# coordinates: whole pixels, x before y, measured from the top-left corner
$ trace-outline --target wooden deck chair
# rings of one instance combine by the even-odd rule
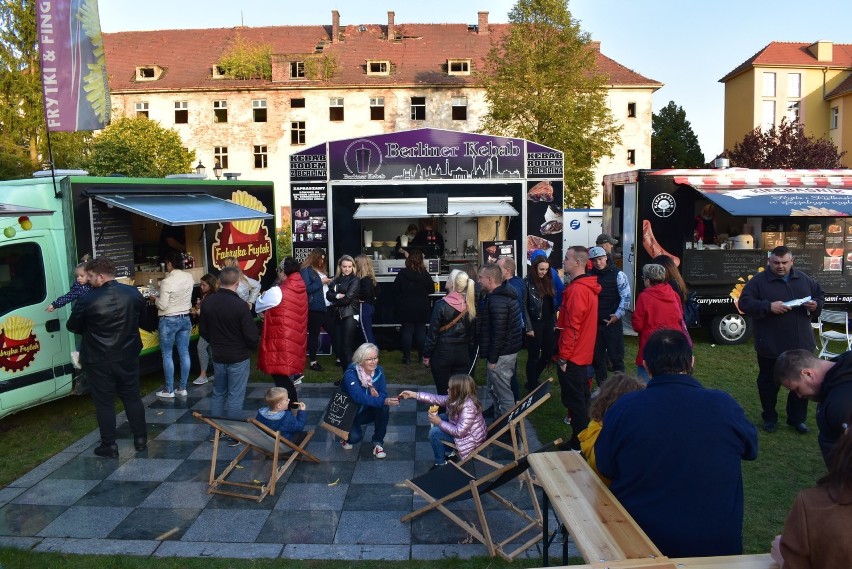
[[[292,439],[288,439],[252,418],[245,420],[236,420],[204,416],[197,412],[193,412],[194,417],[215,429],[209,479],[208,493],[212,493],[244,498],[260,502],[268,494],[275,496],[276,483],[296,460],[302,461],[321,462],[318,458],[304,448],[315,434],[313,430],[299,433]],[[256,484],[228,481],[227,478],[242,460],[248,455],[252,449],[271,459],[271,469],[268,481]],[[222,433],[241,443],[244,448],[217,477],[216,472],[217,457]],[[247,491],[225,490],[231,486]],[[278,462],[285,459],[287,459],[280,467]]]
[[[485,441],[459,464],[462,465],[473,460],[479,460],[497,469],[503,465],[488,455],[494,449],[500,449],[511,453],[512,458],[516,460],[524,456],[529,452],[526,425],[525,420],[529,414],[549,399],[549,393],[553,378],[548,378],[535,389],[528,394],[503,415],[496,419],[488,426]],[[443,444],[455,449],[454,443],[446,440]]]
[[[407,480],[403,483],[426,501],[426,505],[402,517],[400,521],[405,522],[436,509],[485,546],[490,556],[499,555],[510,562],[518,555],[542,540],[543,516],[532,479],[529,474],[529,461],[525,456],[477,478],[455,463],[450,462],[411,480]],[[521,519],[523,527],[501,540],[495,542],[488,520],[488,510],[483,509],[482,496],[492,496],[498,503]],[[498,493],[498,488],[519,477],[524,490],[528,493],[533,512],[532,516]],[[474,501],[478,524],[464,519],[448,508],[449,503],[469,499]],[[546,452],[554,450],[562,443],[561,438],[533,452]],[[513,550],[506,550],[509,544],[515,543],[519,539],[525,540]]]

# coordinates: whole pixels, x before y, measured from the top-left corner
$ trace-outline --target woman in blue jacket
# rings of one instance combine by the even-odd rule
[[[354,422],[350,430],[348,440],[340,441],[344,450],[349,450],[364,438],[364,425],[374,423],[373,446],[373,456],[378,459],[383,459],[387,456],[383,446],[389,418],[389,406],[399,406],[399,398],[387,396],[387,385],[383,369],[378,364],[378,348],[375,344],[364,343],[355,350],[351,364],[347,367],[342,381],[347,393],[358,405]]]
[[[323,248],[314,248],[302,264],[300,274],[306,286],[309,304],[308,321],[308,349],[310,360],[310,368],[315,371],[322,371],[323,367],[319,363],[317,357],[320,329],[324,328],[330,336],[332,328],[328,308],[330,303],[325,296],[328,286],[331,281],[326,272],[326,254]]]

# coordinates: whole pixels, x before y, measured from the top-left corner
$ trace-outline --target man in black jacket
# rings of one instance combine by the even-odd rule
[[[116,444],[115,395],[121,398],[133,436],[136,451],[146,450],[147,436],[144,405],[141,400],[139,377],[139,354],[142,348],[139,332],[139,323],[146,305],[145,300],[136,288],[115,281],[116,267],[108,257],[98,257],[87,263],[86,268],[92,291],[77,300],[67,323],[68,330],[83,336],[80,359],[84,363],[99,426],[101,444],[93,450],[98,457],[116,458],[120,455]]]
[[[244,419],[243,407],[246,388],[250,370],[250,355],[257,347],[259,340],[258,329],[245,302],[236,293],[240,275],[239,270],[234,267],[224,267],[219,274],[220,286],[218,292],[207,297],[199,319],[199,334],[210,343],[214,368],[214,381],[210,412],[211,416]]]
[[[852,352],[847,352],[829,361],[815,357],[812,352],[804,350],[791,350],[780,354],[774,370],[774,376],[777,383],[789,389],[792,395],[817,401],[816,420],[819,431],[818,443],[826,465],[831,466],[831,453],[835,445],[847,429],[852,413]]]
[[[763,427],[765,431],[771,433],[776,431],[778,416],[775,408],[779,389],[773,378],[773,370],[780,354],[791,349],[815,350],[815,340],[810,318],[820,313],[824,301],[822,288],[816,281],[802,271],[793,268],[793,257],[788,247],[780,246],[771,251],[767,270],[757,273],[744,287],[738,303],[739,309],[752,318],[754,329],[754,345],[757,355],[759,369],[757,384],[762,410]],[[809,430],[805,423],[807,411],[807,399],[800,399],[790,392],[787,399],[787,423],[803,435]]]
[[[505,413],[514,405],[515,401],[510,385],[518,354],[522,346],[522,335],[521,318],[517,296],[513,289],[503,282],[502,272],[499,266],[493,263],[488,263],[479,271],[479,281],[486,296],[484,308],[477,319],[477,329],[479,333],[480,355],[487,360],[487,385],[492,396],[496,418]]]

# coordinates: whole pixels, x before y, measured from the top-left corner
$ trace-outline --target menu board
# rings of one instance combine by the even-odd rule
[[[486,241],[481,242],[482,260],[483,264],[494,263],[501,257],[510,257],[517,260],[516,253],[516,246],[515,241]]]
[[[95,257],[108,257],[113,261],[116,267],[116,278],[126,277],[132,278],[134,274],[133,241],[131,230],[131,214],[124,210],[108,206],[92,199],[93,248]]]
[[[766,253],[759,250],[699,250],[692,249],[684,251],[684,257],[681,266],[682,275],[687,284],[708,284],[731,283],[736,282],[738,278],[744,278],[758,271],[760,267],[765,266]]]

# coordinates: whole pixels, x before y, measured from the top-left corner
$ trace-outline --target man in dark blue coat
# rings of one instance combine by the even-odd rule
[[[605,413],[602,429],[595,445],[596,464],[600,473],[610,479],[612,492],[653,542],[668,557],[684,557],[736,555],[742,553],[743,487],[741,460],[754,460],[757,455],[757,430],[747,419],[741,406],[728,393],[704,388],[691,374],[694,361],[689,341],[680,330],[660,330],[651,335],[643,351],[644,363],[652,379],[645,390],[624,395]]]
[[[812,316],[818,316],[823,307],[823,292],[820,284],[803,272],[793,267],[793,257],[788,247],[780,246],[772,250],[769,259],[767,270],[757,273],[744,287],[738,303],[739,309],[752,318],[754,330],[754,345],[757,356],[759,370],[757,384],[761,404],[764,430],[771,433],[777,429],[778,414],[775,410],[779,388],[772,374],[779,355],[785,351],[795,349],[814,351],[815,339],[811,322]],[[809,430],[805,423],[807,411],[807,399],[801,399],[789,392],[786,407],[787,423],[803,435]]]

